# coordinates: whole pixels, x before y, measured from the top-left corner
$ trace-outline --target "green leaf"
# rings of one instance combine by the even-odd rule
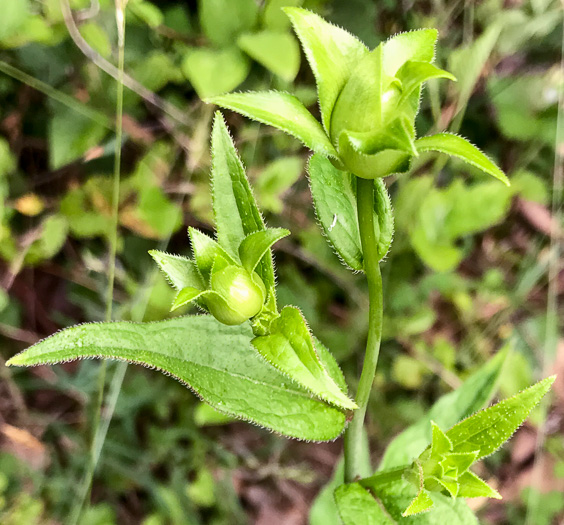
[[[208,282],[212,269],[217,257],[220,256],[224,259],[233,264],[237,264],[237,261],[230,256],[215,240],[194,228],[189,227],[189,235],[191,242],[195,262],[205,281]]]
[[[407,61],[432,62],[434,58],[435,47],[439,32],[435,29],[421,29],[394,35],[383,44],[383,69],[385,74],[390,77],[395,77],[397,72]]]
[[[80,158],[90,149],[98,145],[107,133],[107,129],[101,124],[67,107],[55,102],[53,106],[53,115],[48,126],[49,156],[49,164],[52,169],[57,169]]]
[[[477,452],[476,460],[480,459],[491,454],[507,441],[528,416],[531,411],[548,391],[555,379],[554,375],[541,381],[529,388],[510,398],[500,402],[467,418],[450,429],[446,434],[453,444],[453,450],[457,452]]]
[[[257,206],[248,181],[244,169],[220,112],[216,112],[212,132],[212,193],[215,222],[218,242],[236,261],[239,257],[239,246],[247,236],[258,231],[264,231],[265,227],[263,219]],[[268,291],[274,288],[274,269],[271,255],[267,252],[256,269]]]
[[[383,78],[382,65],[383,61],[382,50],[382,44],[372,51],[363,56],[351,73],[336,101],[331,117],[330,134],[333,143],[340,142],[341,132],[345,131],[361,132],[372,131],[381,127],[383,120],[382,96],[388,81]]]
[[[282,198],[284,194],[298,179],[302,173],[304,162],[302,158],[297,156],[288,156],[279,158],[267,165],[254,182],[254,186],[261,208],[279,214],[282,212],[284,205]]]
[[[300,65],[300,51],[298,43],[293,35],[286,32],[264,30],[259,32],[243,34],[238,38],[237,43],[240,48],[251,57],[267,69],[287,82],[292,82],[297,75]]]
[[[3,7],[2,24],[0,24],[0,41],[1,41],[17,33],[19,29],[23,26],[30,15],[30,5],[29,0],[8,1]]]
[[[501,495],[494,489],[488,485],[488,484],[473,473],[469,471],[462,474],[457,480],[459,484],[458,497],[468,498],[483,497],[498,499],[502,499]]]
[[[327,22],[317,15],[304,9],[294,8],[286,8],[285,11],[292,23],[295,31],[302,44],[305,54],[316,79],[320,107],[323,125],[328,134],[330,134],[331,115],[336,101],[356,64],[368,51],[365,45],[347,31]]]
[[[455,499],[436,493],[431,494],[433,506],[432,511],[407,517],[402,516],[404,511],[418,495],[418,490],[407,481],[401,480],[392,483],[385,488],[375,490],[371,489],[372,493],[372,505],[385,510],[385,515],[389,521],[375,521],[379,525],[397,524],[402,525],[434,525],[438,523],[447,525],[478,525],[478,521],[463,499]],[[352,503],[357,502],[351,511],[356,507],[360,509],[361,505],[365,513],[371,516],[378,515],[369,505],[369,499],[360,496],[358,489],[346,489],[340,488],[336,491],[342,495],[338,501],[340,507],[347,506],[348,502],[346,496],[350,490]],[[356,525],[365,522],[360,514],[352,514],[353,517],[360,517],[361,520],[345,522],[345,525]],[[354,485],[361,487],[359,483],[341,486],[344,487]],[[368,491],[362,489],[369,495]]]
[[[166,277],[169,282],[177,291],[189,286],[199,289],[203,289],[205,285],[201,275],[198,270],[194,261],[186,257],[176,255],[172,255],[158,250],[150,250],[149,253]]]
[[[450,452],[452,449],[452,443],[450,440],[434,421],[431,421],[432,431],[432,435],[431,456],[438,456]]]
[[[255,0],[199,0],[198,14],[200,19],[200,24],[205,35],[212,43],[219,47],[231,46],[240,33],[252,30],[256,24],[258,16],[258,6]]]
[[[456,78],[452,74],[437,67],[427,62],[409,60],[397,71],[397,76],[402,83],[402,92],[400,100],[398,104],[400,106],[406,102],[415,90],[419,88],[422,83],[434,78],[445,78],[456,82]]]
[[[466,162],[482,170],[503,182],[508,186],[510,183],[503,171],[483,153],[477,148],[462,137],[453,134],[445,133],[440,133],[432,136],[423,137],[415,141],[415,146],[419,152],[432,151],[436,151],[460,158]]]
[[[304,0],[267,0],[262,14],[263,25],[269,29],[277,31],[284,31],[290,28],[291,23],[282,8],[287,7],[297,7],[302,5]]]
[[[189,50],[183,60],[181,66],[182,71],[194,88],[201,99],[231,91],[245,80],[250,70],[250,60],[237,47],[230,47],[217,50],[201,47]]]
[[[340,485],[335,491],[335,499],[338,509],[339,515],[344,525],[392,525],[396,522],[389,517],[384,509],[380,506],[369,492],[357,483]]]
[[[405,517],[410,516],[424,512],[432,508],[433,506],[433,501],[428,492],[424,490],[420,490],[416,497],[412,500],[410,504],[407,508],[402,514]]]
[[[206,291],[192,287],[188,286],[179,291],[174,300],[171,310],[172,311],[191,302],[193,302],[203,296],[210,295],[214,295],[216,299],[224,301],[223,298],[216,293],[211,291]]]
[[[309,392],[292,382],[262,359],[250,343],[252,333],[249,325],[233,326],[223,325],[210,316],[187,316],[154,323],[130,323],[126,322],[83,324],[59,332],[12,358],[9,363],[13,366],[27,366],[65,362],[81,358],[97,357],[120,360],[156,368],[171,375],[187,385],[199,396],[220,412],[252,422],[291,437],[316,441],[334,439],[344,430],[345,416],[340,410],[312,397]]]
[[[335,490],[344,483],[344,461],[342,455],[335,466],[332,477],[326,485],[321,490],[310,508],[309,519],[309,525],[341,525],[338,510],[335,499]],[[365,429],[363,429],[360,449],[359,454],[361,458],[360,467],[360,476],[366,476],[370,475],[372,469],[371,465],[370,450],[367,435]]]
[[[325,234],[344,263],[354,270],[359,271],[363,269],[363,258],[358,223],[356,200],[356,183],[353,176],[334,167],[329,160],[320,155],[313,155],[310,159],[308,168],[310,187],[317,216]],[[389,249],[392,240],[394,228],[390,199],[383,181],[376,179],[375,184],[375,215],[376,237],[378,241],[378,253],[381,260]]]
[[[432,421],[444,428],[450,428],[463,418],[479,410],[488,403],[495,391],[507,354],[507,349],[504,349],[472,375],[456,390],[441,397],[433,406],[429,412],[416,423],[405,430],[394,439],[387,448],[379,468],[382,470],[409,464],[423,452],[431,440],[431,427],[430,422]]]
[[[337,157],[337,153],[320,124],[295,96],[285,93],[273,91],[263,92],[234,93],[207,98],[207,102],[238,112],[247,117],[272,126],[281,130],[297,138],[313,151],[331,157]]]
[[[343,131],[340,136],[339,141],[339,153],[344,164],[347,170],[362,178],[371,179],[382,178],[395,173],[404,173],[409,170],[412,156],[413,155],[402,150],[387,149],[374,154],[366,154],[358,150],[354,141],[349,132]]]
[[[244,268],[251,274],[256,268],[260,261],[274,243],[287,236],[290,235],[290,231],[282,228],[275,228],[273,229],[268,229],[250,234],[242,241],[239,247],[239,255]]]
[[[260,354],[270,363],[290,378],[323,400],[349,410],[357,408],[356,404],[343,392],[327,372],[315,350],[310,332],[302,315],[296,307],[286,306],[282,310],[279,316],[272,321],[269,335],[256,337],[252,342]]]

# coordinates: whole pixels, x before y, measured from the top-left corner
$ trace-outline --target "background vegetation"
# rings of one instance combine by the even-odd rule
[[[211,232],[208,137],[213,109],[199,99],[234,89],[278,89],[292,92],[308,105],[316,100],[313,79],[279,6],[303,4],[359,36],[371,47],[394,32],[423,27],[439,28],[438,63],[456,74],[459,83],[431,82],[423,97],[418,131],[459,131],[498,161],[513,181],[510,189],[455,161],[420,159],[411,178],[401,177],[390,185],[397,223],[394,243],[384,267],[385,336],[373,403],[369,407],[369,439],[378,458],[386,443],[503,346],[512,348],[499,389],[502,398],[555,371],[560,373],[551,402],[542,406],[502,452],[483,462],[480,474],[502,492],[503,502],[472,501],[484,523],[549,525],[564,519],[564,349],[560,336],[564,276],[560,254],[563,138],[561,116],[564,75],[561,65],[562,13],[558,0],[393,2],[301,0],[202,0],[198,2],[129,0],[126,11],[124,129],[113,318],[152,321],[166,318],[174,295],[146,252],[152,248],[188,254],[187,225]],[[0,521],[6,525],[66,523],[78,512],[94,435],[102,452],[93,478],[92,501],[80,524],[303,524],[317,492],[330,478],[341,449],[341,442],[318,445],[289,441],[243,423],[227,422],[175,381],[140,368],[109,364],[103,410],[98,417],[99,363],[90,361],[30,370],[0,368]],[[0,356],[2,360],[64,326],[104,319],[112,236],[111,195],[115,140],[117,38],[114,1],[72,0],[73,18],[66,0],[21,0],[5,2],[0,24]],[[290,229],[293,235],[276,246],[280,302],[300,305],[315,332],[335,354],[350,380],[356,377],[364,341],[367,297],[362,280],[345,271],[317,228],[304,173],[306,154],[296,140],[227,112],[227,118],[269,224]],[[323,499],[312,508],[311,523],[328,524]]]

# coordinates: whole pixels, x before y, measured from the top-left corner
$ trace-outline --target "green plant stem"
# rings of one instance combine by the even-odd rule
[[[353,418],[346,431],[344,439],[345,481],[350,483],[362,472],[361,457],[362,431],[368,402],[373,384],[379,353],[382,330],[383,308],[382,283],[374,224],[374,181],[357,177],[357,207],[362,250],[363,250],[364,267],[369,289],[369,328],[365,356],[355,401],[359,407],[354,413]]]

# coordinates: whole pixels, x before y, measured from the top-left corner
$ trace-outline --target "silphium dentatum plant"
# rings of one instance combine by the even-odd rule
[[[433,78],[453,79],[450,74],[432,65],[437,32],[429,28],[394,36],[371,51],[350,34],[304,9],[286,8],[316,78],[322,122],[318,122],[294,96],[277,92],[227,94],[210,101],[281,129],[300,139],[314,153],[309,162],[309,180],[317,216],[336,252],[349,267],[366,275],[370,300],[367,346],[355,399],[351,400],[343,374],[329,350],[313,335],[302,313],[294,306],[277,307],[272,246],[290,233],[284,229],[267,227],[255,201],[243,167],[220,112],[215,115],[212,133],[212,186],[215,238],[190,228],[193,258],[154,251],[150,253],[177,292],[172,310],[191,303],[204,312],[200,315],[188,315],[154,323],[98,323],[75,326],[51,336],[12,358],[8,365],[31,366],[91,357],[120,360],[156,368],[180,380],[217,411],[257,424],[288,437],[314,441],[334,440],[344,432],[344,476],[333,481],[336,509],[344,525],[409,523],[424,525],[434,523],[432,508],[443,523],[467,525],[478,522],[462,498],[500,496],[469,469],[473,464],[498,449],[514,432],[549,389],[554,379],[550,377],[509,399],[480,412],[493,396],[507,352],[501,351],[466,380],[461,387],[438,400],[429,413],[391,442],[374,474],[363,440],[364,418],[376,370],[383,322],[382,283],[379,264],[390,248],[393,235],[392,207],[383,177],[406,172],[415,156],[433,150],[456,156],[508,184],[505,174],[487,157],[461,137],[445,133],[416,139],[415,123],[423,82]]]

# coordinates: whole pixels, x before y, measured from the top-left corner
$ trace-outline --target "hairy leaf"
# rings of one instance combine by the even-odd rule
[[[303,317],[298,309],[287,305],[281,312],[279,317],[275,318],[270,325],[270,335],[256,337],[252,342],[262,356],[269,362],[287,376],[320,398],[345,409],[354,409],[358,406],[345,394],[328,373],[315,350],[310,332]]]
[[[441,428],[450,428],[463,418],[484,407],[494,394],[507,354],[507,349],[501,351],[493,358],[472,375],[456,390],[441,397],[433,406],[429,412],[416,423],[405,430],[394,439],[387,448],[379,468],[381,470],[409,464],[423,452],[431,439],[431,421],[436,422]]]
[[[249,325],[225,326],[209,315],[181,317],[154,323],[133,323],[125,322],[85,324],[69,328],[42,341],[12,358],[8,364],[15,366],[28,366],[57,363],[92,357],[115,359],[152,367],[171,375],[187,385],[214,408],[229,415],[250,421],[288,436],[309,440],[332,440],[341,433],[345,424],[345,415],[338,409],[312,397],[307,391],[291,381],[260,357],[250,343],[252,335]]]
[[[402,83],[402,92],[399,105],[405,103],[417,88],[423,83],[434,78],[445,78],[456,82],[456,78],[450,73],[437,67],[430,63],[421,61],[407,61],[400,69],[397,74],[398,77]]]
[[[541,381],[531,387],[508,399],[502,401],[469,417],[456,425],[445,433],[453,445],[453,450],[457,452],[477,452],[476,460],[491,454],[507,441],[528,416],[531,411],[548,391],[555,379],[555,375]]]
[[[263,92],[233,93],[209,98],[207,102],[238,112],[247,117],[272,126],[281,130],[297,138],[312,150],[325,156],[337,157],[337,153],[320,124],[295,96],[285,93],[273,91]]]
[[[249,235],[256,232],[265,230],[265,225],[253,195],[242,164],[220,112],[216,112],[212,133],[212,190],[214,213],[218,242],[235,259],[239,258],[239,247],[242,241]],[[271,254],[266,252],[256,270],[269,292],[274,289],[274,269]]]
[[[249,235],[244,239],[239,247],[239,255],[244,268],[251,274],[254,272],[258,264],[274,243],[287,236],[290,235],[290,231],[282,228],[270,228]]]
[[[202,289],[205,287],[203,279],[198,270],[194,261],[186,257],[176,255],[172,255],[158,250],[150,250],[149,253],[167,278],[169,282],[177,291],[189,286],[198,289]]]
[[[317,215],[325,234],[340,257],[351,268],[358,271],[363,269],[363,258],[358,223],[356,199],[356,183],[350,173],[341,171],[333,166],[329,160],[319,155],[313,155],[310,159],[308,168],[310,187]],[[380,179],[374,181],[375,186],[374,219],[378,244],[378,251],[380,259],[384,257],[389,249],[392,240],[394,228],[391,204],[385,184]]]
[[[342,486],[337,489],[336,496],[340,516],[360,517],[360,521],[344,521],[345,525],[356,525],[363,522],[361,512],[369,516],[378,516],[378,511],[372,508],[376,506],[380,509],[384,509],[388,521],[367,522],[385,525],[393,524],[404,525],[434,525],[438,523],[452,525],[477,525],[478,521],[463,499],[455,499],[436,493],[431,494],[433,509],[429,512],[407,517],[403,516],[403,512],[414,500],[417,496],[418,492],[416,488],[406,481],[401,480],[389,484],[386,488],[370,492],[357,483]],[[370,499],[360,495],[360,490],[364,490]],[[352,486],[356,486],[356,489],[346,488]]]
[[[284,8],[304,49],[305,54],[316,79],[322,121],[326,131],[329,135],[332,110],[339,95],[358,60],[368,52],[367,47],[355,37],[346,31],[334,25],[327,22],[317,15],[307,10],[298,8]]]
[[[435,46],[438,36],[438,31],[435,29],[421,29],[413,31],[401,33],[394,35],[383,44],[383,69],[386,75],[391,77],[395,76],[399,69],[408,61],[413,61],[432,62],[434,58]]]
[[[457,135],[446,133],[441,133],[434,135],[420,138],[414,143],[419,152],[430,151],[436,151],[457,157],[489,174],[503,182],[508,186],[510,183],[503,171],[483,153],[477,148],[465,139]]]

